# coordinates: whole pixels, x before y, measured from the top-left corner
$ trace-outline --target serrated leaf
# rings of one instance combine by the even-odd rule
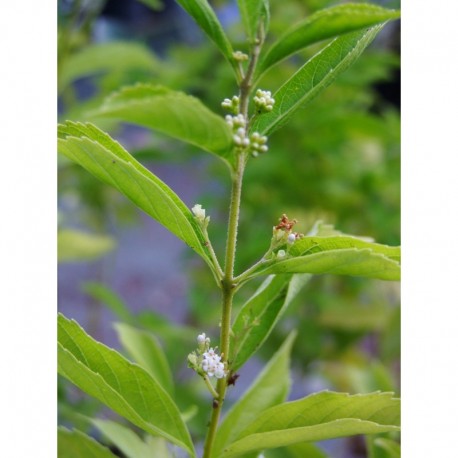
[[[122,345],[133,359],[136,362],[143,367],[172,397],[174,390],[174,385],[171,371],[164,353],[159,343],[153,334],[133,327],[123,323],[115,323],[115,328]]]
[[[295,257],[281,261],[276,261],[269,266],[257,272],[256,275],[263,275],[287,273],[335,274],[342,275],[358,276],[385,280],[396,281],[400,280],[400,267],[399,263],[381,254],[373,252],[370,248],[363,249],[349,248],[347,249],[331,250],[308,255]]]
[[[149,73],[153,73],[158,67],[158,63],[155,57],[147,47],[140,43],[128,42],[120,42],[100,43],[88,45],[82,50],[74,54],[67,58],[59,71],[59,87],[61,91],[67,87],[72,82],[83,77],[114,72],[134,70],[142,70]]]
[[[196,146],[215,155],[229,163],[233,163],[233,142],[231,130],[222,117],[217,115],[206,107],[196,98],[161,86],[149,84],[138,84],[126,87],[108,97],[99,109],[90,114],[95,118],[114,118],[120,121],[136,124],[155,130]]]
[[[97,419],[92,419],[91,422],[98,430],[128,458],[151,458],[151,450],[148,444],[145,443],[134,431],[123,425],[114,421]]]
[[[90,123],[83,124],[69,121],[59,127],[59,133],[58,148],[60,152],[83,167],[97,178],[114,187],[127,197],[141,209],[164,226],[198,253],[212,267],[210,256],[202,231],[191,212],[173,191],[169,187],[132,157],[119,143]]]
[[[260,21],[263,21],[263,31],[265,36],[267,32],[269,20],[269,5],[268,0],[237,0],[238,6],[244,27],[247,33],[248,38],[252,43],[256,38]]]
[[[262,412],[266,409],[285,401],[290,389],[290,384],[289,369],[291,348],[297,333],[293,332],[287,338],[280,348],[272,357],[263,370],[243,395],[232,407],[228,412],[223,421],[218,429],[213,450],[213,456],[218,457],[224,446],[231,442]]]
[[[375,393],[363,395],[349,395],[344,393],[326,392],[320,392],[299,400],[275,406],[261,413],[257,419],[241,433],[237,440],[227,447],[221,454],[221,458],[237,456],[250,451],[280,447],[302,442],[312,442],[360,434],[372,434],[381,432],[398,431],[400,422],[400,406],[399,399],[392,399],[392,393]]]
[[[390,20],[399,18],[400,14],[399,11],[386,9],[375,5],[367,4],[355,4],[350,3],[342,5],[334,6],[317,12],[291,28],[273,44],[259,64],[258,70],[260,74],[283,59],[308,46],[323,40],[365,28]]]
[[[101,283],[95,282],[85,282],[82,289],[87,294],[94,299],[102,303],[114,313],[120,319],[124,322],[130,323],[133,322],[133,317],[129,309],[119,295],[117,294],[111,289]]]
[[[236,318],[232,327],[231,355],[230,358],[233,370],[239,369],[260,347],[268,337],[284,311],[300,290],[310,278],[310,275],[295,275],[293,276],[272,276],[267,278],[250,299],[243,305]]]
[[[385,256],[388,258],[399,262],[401,257],[401,250],[399,246],[396,247],[370,242],[357,237],[341,234],[343,235],[331,236],[306,236],[296,241],[291,247],[288,253],[293,256],[298,256],[317,253],[325,251],[336,250],[350,248],[364,249],[367,248],[374,252]]]
[[[233,51],[232,46],[225,33],[214,11],[207,0],[176,0],[187,13],[194,19],[197,24],[216,45],[232,66],[234,66],[234,62],[232,56]]]
[[[384,25],[378,25],[364,31],[351,33],[335,39],[322,50],[315,55],[286,82],[274,94],[275,103],[271,112],[255,116],[250,131],[256,131],[264,135],[270,134],[286,123],[295,112],[309,102],[320,92],[330,85],[334,80],[357,60],[362,52],[372,41]]]
[[[88,261],[96,259],[112,251],[116,246],[116,240],[112,237],[105,235],[92,234],[78,230],[72,229],[62,229],[58,231],[57,241],[58,243],[58,262],[67,262]]]
[[[63,427],[58,427],[58,458],[115,458],[116,456],[107,448],[89,436],[77,430],[73,430],[71,431]]]
[[[69,320],[59,313],[58,322],[58,372],[88,394],[98,399],[110,408],[137,426],[153,435],[158,435],[186,450],[195,457],[193,445],[188,431],[181,418],[179,410],[166,391],[143,369],[139,366],[131,363],[118,353],[93,339],[74,321]]]

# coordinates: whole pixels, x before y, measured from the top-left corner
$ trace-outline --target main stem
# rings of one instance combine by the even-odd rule
[[[238,158],[237,166],[232,178],[232,185],[227,239],[226,248],[226,256],[224,272],[224,276],[222,280],[222,311],[220,341],[221,349],[222,361],[226,363],[229,354],[231,315],[233,297],[235,292],[234,273],[234,269],[237,234],[240,206],[243,175],[246,160],[245,155],[241,154]],[[217,383],[217,387],[218,399],[213,401],[213,409],[205,444],[203,458],[209,458],[211,454],[216,432],[227,387],[227,378],[220,378]]]
[[[236,166],[232,176],[231,200],[230,204],[224,275],[221,282],[222,290],[222,311],[220,340],[222,361],[227,363],[229,355],[232,303],[237,284],[234,280],[234,269],[241,196],[243,176],[247,157],[246,151],[238,154]],[[252,81],[264,36],[261,24],[257,40],[253,47],[247,72],[240,84],[240,113],[248,120],[248,104]],[[203,458],[210,458],[221,412],[228,384],[228,377],[218,379],[217,386],[218,399],[213,401],[213,410],[204,446]],[[245,128],[248,132],[248,124]]]

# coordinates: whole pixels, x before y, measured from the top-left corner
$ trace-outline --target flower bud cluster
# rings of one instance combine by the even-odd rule
[[[206,217],[206,213],[204,208],[199,204],[195,204],[191,209],[195,217],[198,221],[203,229],[206,229],[210,221],[210,216]]]
[[[210,338],[204,333],[198,335],[197,340],[198,347],[197,352],[193,352],[188,355],[188,366],[193,369],[202,376],[216,377],[217,379],[225,377],[227,373],[225,365],[221,360],[221,356],[216,353],[216,350],[210,347]]]
[[[268,112],[272,111],[275,101],[272,97],[270,91],[266,91],[259,89],[258,89],[254,98],[254,102],[258,110],[262,112]]]
[[[238,96],[234,95],[231,99],[225,98],[221,104],[222,107],[235,114],[237,114],[239,110],[239,105],[240,101]]]
[[[227,115],[225,118],[226,122],[232,130],[233,134],[233,140],[236,146],[241,149],[246,149],[250,145],[250,141],[246,135],[246,122],[245,117],[241,114],[235,116]]]
[[[298,220],[289,220],[287,216],[283,214],[279,221],[278,225],[273,227],[273,234],[271,242],[271,249],[273,250],[277,248],[286,246],[288,251],[288,247],[294,244],[296,240],[302,238],[303,234],[291,231]],[[281,259],[286,257],[288,252],[283,249],[277,250],[276,257],[277,259]]]
[[[257,132],[255,132],[251,134],[250,139],[250,148],[252,156],[257,157],[260,153],[264,153],[268,151],[267,141],[267,137],[266,136],[262,136]]]
[[[248,138],[246,130],[246,122],[245,117],[241,114],[235,115],[237,116],[226,115],[225,119],[227,123],[232,130],[233,134],[233,140],[237,148],[249,151],[255,157],[262,153],[268,152],[267,137],[261,135],[257,132],[253,132]]]
[[[238,50],[238,51],[233,52],[233,54],[232,55],[235,60],[239,62],[247,61],[249,57],[248,55]]]

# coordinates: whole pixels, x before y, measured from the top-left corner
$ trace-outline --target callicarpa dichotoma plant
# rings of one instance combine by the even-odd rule
[[[273,456],[301,456],[313,458],[326,456],[313,442],[354,435],[388,433],[380,440],[386,457],[401,456],[397,439],[400,423],[400,403],[391,392],[349,395],[345,393],[323,391],[289,402],[289,357],[297,331],[292,331],[245,392],[240,393],[229,410],[224,408],[227,391],[237,392],[239,372],[266,340],[289,305],[314,274],[348,275],[395,281],[400,279],[400,248],[379,244],[366,237],[344,234],[331,225],[318,222],[311,228],[303,229],[293,215],[281,214],[272,224],[272,235],[265,242],[265,254],[244,271],[235,273],[236,251],[243,178],[246,167],[255,167],[269,151],[269,137],[357,60],[387,22],[399,18],[399,12],[367,4],[344,4],[319,11],[301,20],[276,41],[269,43],[269,0],[237,0],[246,36],[246,45],[235,50],[207,0],[176,0],[220,50],[233,72],[238,94],[221,94],[221,113],[214,113],[195,97],[162,86],[144,83],[125,87],[111,95],[91,114],[94,118],[113,119],[150,128],[214,154],[226,164],[231,181],[225,253],[216,253],[210,236],[211,210],[197,202],[189,209],[174,191],[136,160],[123,146],[94,124],[68,121],[58,126],[58,151],[105,183],[113,187],[193,249],[204,261],[221,295],[219,340],[203,328],[196,336],[194,348],[183,348],[183,361],[208,390],[208,422],[201,423],[204,441],[194,441],[187,426],[187,414],[180,411],[174,397],[173,380],[164,354],[155,340],[129,326],[120,327],[123,340],[135,360],[134,364],[116,351],[93,339],[75,322],[60,314],[58,318],[58,362],[59,374],[146,433],[141,437],[126,426],[98,419],[91,420],[128,458],[185,456],[210,458]],[[59,427],[59,457],[106,457],[115,456],[108,448],[82,432]],[[262,86],[263,76],[280,61],[328,38],[328,43],[278,88]],[[260,277],[265,277],[263,283],[235,314],[232,307],[241,287]]]

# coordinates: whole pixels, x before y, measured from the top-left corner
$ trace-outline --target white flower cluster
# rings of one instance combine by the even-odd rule
[[[226,374],[224,366],[224,363],[221,362],[221,357],[215,352],[213,348],[209,348],[209,350],[203,353],[202,368],[205,373],[210,377],[214,376],[219,379],[224,377]]]
[[[231,98],[233,99],[225,98],[221,104],[221,106],[229,111],[233,112],[235,114],[238,112],[239,108],[239,103],[240,101],[238,96],[235,95]]]
[[[268,112],[272,111],[275,101],[272,97],[270,91],[266,91],[259,89],[258,89],[254,98],[254,102],[257,108],[261,110],[261,111]]]

